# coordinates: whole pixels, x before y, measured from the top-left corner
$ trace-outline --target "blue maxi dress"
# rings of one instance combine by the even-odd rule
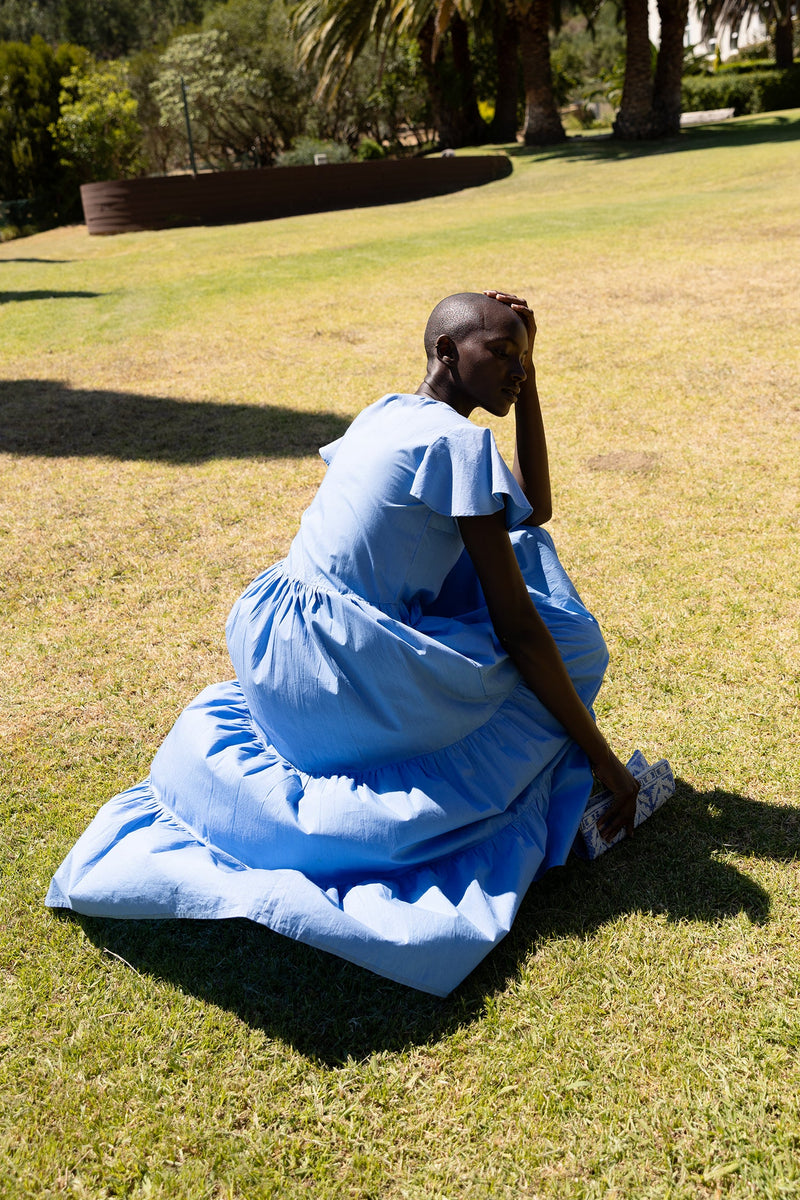
[[[554,637],[578,692],[591,706],[608,662],[602,634],[566,576],[547,531],[521,524],[532,511],[489,432],[442,403],[420,395],[391,394],[363,411],[342,438],[320,451],[329,468],[285,559],[258,576],[234,605],[226,629],[236,679],[210,686],[185,710],[157,753],[148,778],[105,804],[54,876],[45,903],[91,915],[124,918],[247,918],[416,988],[444,997],[506,935],[529,884],[550,867],[565,863],[592,786],[588,760],[522,680],[494,634],[477,578],[462,544],[456,517],[502,511],[534,603]]]

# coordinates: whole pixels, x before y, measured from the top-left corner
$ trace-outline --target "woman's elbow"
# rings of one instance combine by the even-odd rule
[[[551,520],[553,514],[552,510],[552,506],[549,502],[546,504],[538,504],[534,506],[532,514],[524,523],[529,526],[535,527],[539,527],[544,525]]]

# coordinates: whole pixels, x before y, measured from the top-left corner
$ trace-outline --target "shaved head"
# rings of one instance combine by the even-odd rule
[[[506,321],[510,318],[522,325],[523,321],[505,304],[481,293],[463,292],[446,297],[435,306],[427,322],[424,339],[425,350],[429,363],[436,358],[437,341],[443,335],[449,336],[457,344],[475,330],[483,330],[501,320]]]

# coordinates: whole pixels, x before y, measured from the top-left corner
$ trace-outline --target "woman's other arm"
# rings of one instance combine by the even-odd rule
[[[590,713],[576,692],[554,640],[530,598],[505,527],[503,511],[486,516],[461,517],[458,522],[462,537],[481,584],[495,631],[501,643],[519,670],[525,682],[587,755],[597,778],[612,791],[615,799],[600,824],[601,834],[608,840],[624,827],[630,835],[633,830],[639,784],[611,750]]]

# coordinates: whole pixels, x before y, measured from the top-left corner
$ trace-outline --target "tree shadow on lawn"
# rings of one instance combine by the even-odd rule
[[[800,840],[800,811],[765,804],[723,790],[701,794],[679,779],[674,799],[646,823],[633,840],[590,864],[573,859],[531,887],[510,934],[454,993],[442,1000],[385,980],[325,953],[301,945],[247,921],[119,921],[77,916],[90,941],[137,969],[174,984],[184,992],[236,1013],[242,1021],[290,1044],[311,1060],[334,1067],[351,1058],[360,1060],[377,1051],[398,1049],[444,1037],[483,1012],[488,997],[505,987],[535,955],[537,943],[578,934],[589,935],[622,914],[637,911],[663,914],[671,921],[703,921],[713,926],[743,912],[756,925],[769,920],[770,896],[746,875],[716,858],[719,851],[786,861],[796,857]]]
[[[770,142],[781,142],[800,139],[800,117],[775,116],[772,123],[764,122],[763,118],[685,127],[679,135],[661,140],[643,141],[619,141],[610,134],[572,135],[564,142],[551,146],[508,145],[502,147],[511,159],[531,157],[544,159],[589,160],[617,160],[716,148],[742,147]]]
[[[97,298],[104,293],[88,291],[61,291],[49,289],[45,290],[11,291],[0,291],[0,304],[33,300],[87,298]]]
[[[0,263],[30,263],[53,264],[70,263],[74,260],[68,259],[56,259],[36,257],[25,257],[21,256],[15,257],[0,255]]]
[[[112,391],[75,389],[53,380],[0,380],[0,452],[53,457],[87,456],[175,463],[196,463],[218,458],[250,458],[314,454],[321,446],[343,435],[350,420],[322,410],[304,412],[279,406],[201,402]]]

